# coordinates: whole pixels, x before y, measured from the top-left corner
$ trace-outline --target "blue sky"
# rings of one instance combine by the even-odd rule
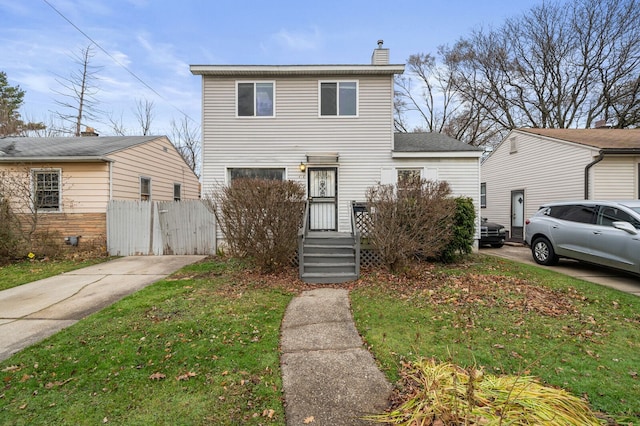
[[[98,44],[91,64],[98,67],[99,108],[122,120],[129,131],[137,130],[133,111],[137,100],[150,100],[154,105],[153,134],[169,134],[171,119],[179,120],[184,112],[199,125],[201,112],[201,77],[192,75],[188,69],[190,64],[368,64],[377,39],[383,39],[392,63],[404,63],[412,53],[435,52],[439,45],[451,44],[474,29],[499,26],[507,18],[522,14],[538,2],[534,0],[466,0],[326,1],[183,0],[179,1],[147,0],[0,0],[0,71],[6,71],[10,85],[18,85],[27,92],[21,113],[24,119],[49,122],[53,111],[62,110],[54,101],[61,98],[54,91],[64,90],[56,81],[79,69],[71,57],[91,43],[74,25]],[[108,124],[95,123],[95,128],[103,135],[111,134]]]

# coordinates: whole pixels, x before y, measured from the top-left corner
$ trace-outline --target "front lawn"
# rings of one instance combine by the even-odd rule
[[[365,277],[365,283],[351,293],[352,306],[357,326],[373,353],[392,382],[397,381],[402,363],[422,357],[452,362],[462,366],[477,366],[492,374],[532,375],[538,377],[545,383],[567,389],[575,395],[585,397],[593,409],[623,419],[629,417],[640,422],[640,298],[542,269],[488,256],[478,256],[466,265],[454,269],[426,265],[410,278],[383,274],[371,274]]]
[[[279,358],[280,323],[289,300],[304,289],[315,288],[299,282],[295,268],[281,275],[267,276],[251,272],[238,262],[207,259],[147,288],[0,363],[0,424],[16,425],[75,424],[192,424],[285,424]],[[349,284],[356,325],[391,381],[397,381],[403,361],[429,356],[463,365],[475,364],[489,373],[531,374],[588,399],[593,408],[618,419],[640,420],[640,298],[541,269],[477,254],[464,264],[446,267],[426,265],[408,275],[398,276],[367,270],[360,281]]]
[[[21,285],[26,283],[56,275],[73,270],[110,260],[110,257],[88,257],[90,258],[79,260],[28,260],[3,266],[0,266],[0,291]]]

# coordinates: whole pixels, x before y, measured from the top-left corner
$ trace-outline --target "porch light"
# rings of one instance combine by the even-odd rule
[[[299,170],[302,172],[305,172],[306,168],[306,164],[302,162],[301,162],[299,166]]]

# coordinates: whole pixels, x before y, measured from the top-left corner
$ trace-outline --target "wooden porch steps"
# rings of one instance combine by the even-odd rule
[[[321,284],[326,283],[341,283],[358,279],[357,273],[354,237],[349,233],[327,232],[309,232],[302,242],[302,254],[299,258],[301,279],[305,282]]]

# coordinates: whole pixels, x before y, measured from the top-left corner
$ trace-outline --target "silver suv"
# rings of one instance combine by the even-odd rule
[[[585,201],[547,203],[542,205],[535,215],[526,221],[525,230],[525,241],[531,247],[533,258],[540,265],[555,265],[560,257],[574,259],[640,274],[640,200],[624,201]]]

